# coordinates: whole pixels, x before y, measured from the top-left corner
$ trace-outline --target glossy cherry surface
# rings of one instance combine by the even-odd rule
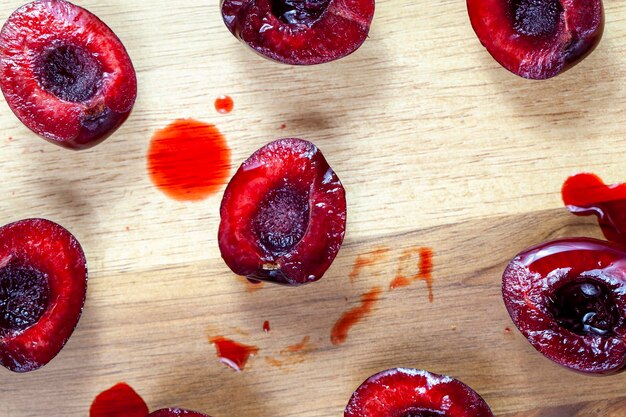
[[[606,374],[620,371],[626,363],[626,250],[623,246],[590,238],[571,238],[557,240],[532,247],[518,254],[508,265],[503,275],[503,298],[508,311],[516,326],[536,349],[554,362],[580,372]]]

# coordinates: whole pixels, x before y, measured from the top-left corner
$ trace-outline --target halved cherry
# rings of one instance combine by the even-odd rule
[[[346,204],[344,188],[318,148],[310,142],[299,139],[280,139],[261,148],[243,163],[226,188],[220,210],[219,244],[222,256],[229,267],[237,274],[256,280],[264,280],[289,285],[300,285],[319,280],[337,255],[344,238],[346,222]]]
[[[423,370],[400,368],[385,370],[369,378],[354,392],[344,412],[344,417],[493,417],[491,410],[482,397],[469,387],[456,379],[431,373]]]
[[[554,362],[574,370],[587,373],[608,374],[622,370],[626,363],[626,249],[622,246],[590,238],[572,238],[556,240],[532,247],[517,255],[508,265],[503,275],[503,296],[506,307],[515,325],[536,349]]]
[[[38,0],[22,6],[11,15],[0,32],[0,86],[10,108],[27,127],[50,142],[71,149],[84,149],[97,145],[119,128],[129,115],[134,104],[137,92],[137,81],[133,66],[124,46],[109,27],[89,11],[63,0]]]
[[[604,12],[601,0],[466,0],[472,26],[480,41],[497,62],[510,71],[524,78],[537,79],[545,79],[553,77],[572,67],[581,61],[594,50],[602,37],[604,25]]]
[[[42,219],[27,219],[0,227],[0,364],[14,372],[25,372],[37,369],[45,365],[59,353],[73,332],[81,315],[86,294],[87,276],[86,260],[80,244],[72,234],[58,224]]]
[[[375,4],[374,0],[221,0],[221,9],[224,22],[233,35],[259,54],[269,59],[283,63],[295,65],[310,65],[328,62],[347,56],[359,48],[367,38],[374,14]]]

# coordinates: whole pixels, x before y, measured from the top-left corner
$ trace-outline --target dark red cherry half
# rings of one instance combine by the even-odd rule
[[[426,371],[402,368],[397,368],[381,372],[367,379],[353,394],[344,412],[344,417],[493,417],[491,410],[482,397],[469,387],[456,379],[431,373]]]
[[[569,211],[580,216],[595,215],[606,238],[611,241],[626,244],[626,184],[606,185],[596,174],[586,173],[580,173],[568,178],[562,188],[562,198]]]
[[[374,0],[221,0],[221,8],[223,20],[231,33],[257,53],[272,60],[293,65],[310,65],[323,63],[335,60],[350,54],[359,48],[367,38],[374,13],[375,5]]]
[[[167,409],[162,409],[152,413],[147,417],[209,417],[208,415],[192,411],[176,408],[171,408]]]
[[[332,263],[342,244],[346,225],[346,202],[344,189],[339,179],[317,147],[310,142],[299,139],[280,139],[261,148],[243,163],[226,188],[220,210],[219,245],[222,256],[226,263],[236,274],[246,276],[250,279],[268,281],[288,285],[300,285],[319,280]]]
[[[30,129],[52,143],[75,150],[85,149],[96,145],[104,140],[122,125],[129,115],[134,104],[137,92],[137,81],[132,63],[123,45],[109,27],[89,11],[63,0],[40,0],[26,4],[15,11],[4,25],[0,33],[0,87],[11,110]]]
[[[497,62],[510,71],[522,77],[532,79],[545,79],[553,77],[576,65],[594,50],[602,37],[604,25],[604,12],[601,0],[466,0],[472,26],[480,41]]]
[[[536,349],[551,360],[570,369],[587,373],[607,374],[620,371],[626,363],[626,249],[622,246],[608,242],[587,238],[570,238],[545,243],[530,248],[517,255],[508,265],[503,275],[503,298],[507,309],[515,325]]]
[[[87,273],[85,256],[77,239],[60,225],[44,219],[27,219],[0,227],[0,364],[13,372],[25,372],[37,369],[45,365],[59,353],[73,332],[81,315],[86,293]]]

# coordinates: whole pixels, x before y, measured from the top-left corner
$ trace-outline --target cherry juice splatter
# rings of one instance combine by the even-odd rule
[[[335,324],[331,331],[331,341],[333,345],[337,345],[345,343],[349,332],[353,326],[362,320],[365,316],[371,312],[375,304],[378,300],[383,289],[376,287],[361,296],[361,305],[358,306],[344,313]]]
[[[408,286],[411,282],[420,280],[425,281],[429,294],[429,302],[434,302],[433,285],[433,278],[432,274],[433,268],[433,249],[423,247],[421,248],[408,249],[403,252],[399,259],[398,273],[390,285],[390,289],[396,289],[402,287]],[[414,275],[410,277],[404,274],[404,270],[406,266],[413,258],[415,254],[419,254],[419,261],[418,272]]]
[[[389,248],[379,248],[365,254],[357,256],[357,258],[355,262],[352,270],[349,275],[350,281],[354,283],[362,271],[366,266],[370,266],[375,264],[383,260],[389,252]]]
[[[239,343],[221,336],[210,339],[210,342],[216,347],[217,355],[221,362],[239,372],[244,370],[248,360],[251,356],[258,354],[259,348],[255,346],[250,346]]]
[[[302,363],[306,360],[307,354],[315,349],[315,345],[310,342],[310,336],[304,336],[300,343],[290,345],[280,351],[279,354],[282,359],[278,359],[273,357],[266,357],[265,359],[266,363],[272,366],[280,368],[289,367]]]
[[[293,345],[288,346],[280,351],[280,355],[286,355],[292,353],[296,353],[305,351],[312,350],[314,346],[310,342],[310,336],[304,336],[301,342]]]
[[[215,101],[214,106],[215,104],[215,109],[221,114],[225,114],[229,113],[233,110],[234,106],[234,102],[232,98],[228,96],[224,95],[218,97]]]
[[[198,201],[204,199],[218,191],[222,185],[226,183],[230,172],[230,152],[225,139],[215,126],[190,119],[175,121],[163,129],[156,132],[153,137],[148,153],[148,171],[152,180],[160,190],[173,199],[181,201]]]
[[[581,173],[569,177],[565,182],[562,188],[562,198],[568,210],[574,214],[581,216],[592,215],[596,216],[603,233],[608,240],[624,244],[626,240],[626,184],[619,184],[607,185],[597,175],[590,173]]]

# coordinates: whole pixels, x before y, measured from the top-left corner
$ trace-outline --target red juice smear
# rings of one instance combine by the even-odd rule
[[[385,258],[389,251],[389,248],[380,248],[359,256],[358,255],[352,270],[349,275],[350,281],[353,282],[357,279],[361,272],[366,266],[370,266],[375,264],[379,262]]]
[[[149,413],[148,407],[144,401],[130,386],[125,383],[118,383],[118,384],[96,396],[90,408],[89,417],[146,417]]]
[[[275,367],[282,368],[286,366],[291,366],[302,363],[306,360],[306,355],[315,349],[315,345],[310,342],[310,336],[305,336],[302,341],[296,344],[288,346],[279,352],[281,359],[266,357],[265,359],[268,364]]]
[[[400,288],[410,286],[411,282],[407,277],[403,276],[398,276],[394,278],[394,279],[390,284],[389,288],[392,290]]]
[[[215,109],[221,114],[225,114],[229,113],[233,110],[234,106],[234,103],[232,98],[228,96],[224,95],[220,95],[215,101],[214,106],[215,104]]]
[[[372,311],[373,307],[378,300],[383,289],[376,287],[361,296],[361,305],[354,308],[344,313],[336,323],[331,331],[331,341],[333,345],[339,345],[344,343],[347,339],[348,334],[352,327],[362,320],[364,317]]]
[[[390,285],[390,290],[408,286],[412,282],[421,280],[425,282],[429,293],[429,302],[434,302],[433,285],[433,278],[432,274],[433,268],[433,249],[425,247],[421,247],[417,248],[406,249],[401,255],[399,259],[398,271],[396,276]],[[414,275],[409,277],[404,274],[404,270],[407,264],[411,262],[415,254],[419,254],[419,259],[418,272]]]
[[[310,336],[305,336],[302,341],[296,344],[288,346],[280,351],[280,355],[286,355],[292,353],[297,353],[312,350],[313,346],[310,342]]]
[[[217,192],[227,181],[230,171],[230,152],[225,139],[214,125],[204,123],[189,119],[175,121],[162,130],[158,130],[154,135],[148,153],[148,169],[151,179],[160,190],[173,199],[181,201],[199,201]]]
[[[562,196],[564,204],[571,213],[581,216],[592,215],[596,216],[604,235],[608,240],[620,243],[626,243],[626,184],[619,184],[607,185],[597,175],[590,173],[581,173],[569,177],[565,182],[562,188]]]
[[[270,328],[270,323],[269,321],[265,321],[263,324],[263,330],[265,333],[269,333],[271,329]]]
[[[243,371],[248,360],[252,356],[258,354],[259,348],[255,346],[248,346],[220,336],[210,339],[210,342],[216,347],[217,355],[221,362],[239,372]]]
[[[433,291],[433,278],[432,274],[433,270],[433,252],[431,248],[420,248],[419,252],[420,254],[420,262],[419,271],[418,275],[416,279],[425,281],[429,292],[429,302],[433,302],[434,298]]]

